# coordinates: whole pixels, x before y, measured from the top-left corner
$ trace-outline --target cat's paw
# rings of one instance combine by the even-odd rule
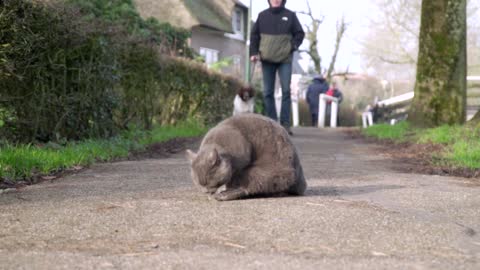
[[[220,201],[225,201],[232,200],[231,195],[229,196],[230,195],[226,192],[219,192],[221,193],[217,193],[212,195],[215,200]]]
[[[213,198],[217,200],[218,201],[226,201],[239,199],[244,197],[248,195],[248,193],[243,189],[236,189],[232,190],[228,190],[213,194]]]

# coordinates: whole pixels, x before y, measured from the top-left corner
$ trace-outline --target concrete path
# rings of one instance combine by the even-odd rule
[[[122,162],[96,165],[79,173],[48,183],[44,183],[0,195],[0,269],[370,269],[480,269],[480,180],[400,173],[391,169],[394,162],[373,152],[374,146],[350,139],[338,130],[323,130],[303,128],[295,130],[294,142],[298,148],[309,186],[306,196],[265,198],[226,202],[217,202],[196,190],[190,180],[188,164],[181,153],[165,159]]]

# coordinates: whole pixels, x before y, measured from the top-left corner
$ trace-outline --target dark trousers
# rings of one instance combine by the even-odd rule
[[[311,115],[312,125],[313,127],[318,126],[318,114],[316,113],[312,113]]]
[[[280,117],[280,124],[286,127],[290,127],[291,107],[291,97],[290,88],[292,68],[292,63],[276,63],[262,62],[262,68],[264,88],[264,97],[265,109],[267,116],[276,121],[278,118],[276,111],[274,94],[275,86],[276,73],[278,72],[279,77],[282,90],[282,97]]]

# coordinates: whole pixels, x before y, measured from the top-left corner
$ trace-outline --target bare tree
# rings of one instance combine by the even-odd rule
[[[334,71],[334,67],[336,62],[337,55],[340,47],[341,41],[344,35],[347,28],[347,25],[343,16],[341,20],[341,21],[337,23],[337,33],[335,43],[335,47],[329,67],[327,71],[327,80],[331,80]],[[346,74],[347,72],[348,74],[348,68],[347,70]]]
[[[369,33],[363,38],[361,42],[363,46],[362,53],[367,67],[373,69],[378,76],[389,79],[405,79],[414,81],[417,62],[420,22],[421,4],[423,0],[376,0],[379,17],[371,20],[369,27]],[[480,22],[478,14],[479,4],[473,0],[467,0],[468,36],[467,49],[469,58],[468,67],[470,71],[476,74],[480,73]]]
[[[299,11],[299,13],[309,16],[311,20],[311,25],[304,25],[307,29],[306,33],[306,37],[309,42],[309,50],[302,50],[299,52],[304,52],[308,54],[311,58],[314,63],[315,72],[322,73],[322,69],[321,62],[322,60],[320,55],[319,55],[317,46],[318,44],[318,40],[317,36],[319,28],[323,21],[324,17],[319,18],[315,18],[312,13],[310,5],[308,1],[306,1],[308,9],[308,12]]]
[[[335,70],[334,71],[335,64],[340,47],[341,42],[347,29],[347,24],[345,21],[344,17],[342,17],[341,21],[337,22],[337,33],[335,41],[335,48],[328,69],[322,68],[322,59],[318,52],[318,34],[319,28],[323,21],[325,17],[317,18],[313,16],[311,8],[308,0],[307,1],[308,12],[299,11],[301,12],[298,12],[307,16],[311,19],[310,25],[305,25],[306,29],[306,37],[309,42],[309,50],[301,50],[309,55],[314,63],[314,68],[316,73],[322,74],[326,73],[325,76],[328,80],[330,80]],[[342,74],[348,73],[348,69],[347,71]]]
[[[362,42],[363,46],[362,53],[366,61],[367,67],[374,69],[378,76],[389,79],[404,79],[413,80],[416,63],[418,48],[418,40],[420,19],[421,0],[377,0],[377,4],[379,17],[371,20],[369,27],[369,31]]]

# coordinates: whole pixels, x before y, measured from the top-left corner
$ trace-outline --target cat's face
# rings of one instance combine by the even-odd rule
[[[229,182],[232,176],[232,171],[231,162],[227,159],[220,156],[216,149],[207,147],[203,149],[197,154],[187,149],[187,158],[190,162],[191,166],[191,175],[193,182],[207,193],[214,194],[219,187]]]

